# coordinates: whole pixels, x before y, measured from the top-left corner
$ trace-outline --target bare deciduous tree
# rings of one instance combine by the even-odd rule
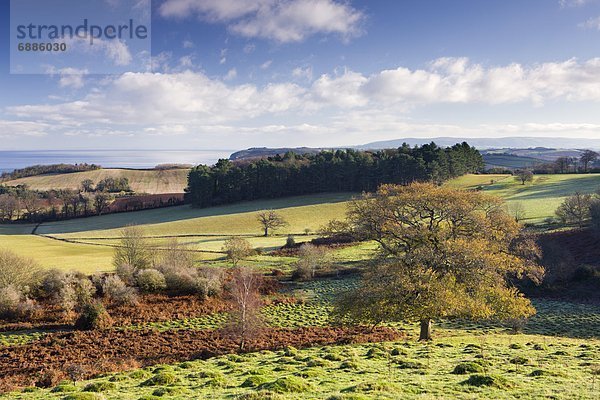
[[[229,322],[226,327],[226,333],[236,336],[241,351],[245,350],[247,341],[254,336],[261,330],[263,323],[260,313],[260,309],[262,304],[259,291],[262,281],[262,276],[249,268],[244,267],[240,267],[233,270],[229,291],[231,296],[231,301],[234,308]]]
[[[276,230],[283,227],[287,226],[288,224],[281,215],[277,213],[273,210],[268,210],[258,214],[258,219],[264,231],[264,236],[267,237],[270,230]]]

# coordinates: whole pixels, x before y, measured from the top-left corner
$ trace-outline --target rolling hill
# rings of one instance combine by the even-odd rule
[[[99,169],[97,170],[64,174],[50,174],[27,177],[5,182],[4,184],[10,186],[14,186],[22,184],[26,184],[32,189],[40,190],[61,189],[75,189],[79,187],[81,182],[86,179],[90,179],[95,183],[106,178],[127,178],[132,189],[137,193],[159,194],[164,193],[183,193],[184,189],[187,185],[187,176],[190,169],[174,169],[162,170],[158,169],[146,170],[120,169]]]

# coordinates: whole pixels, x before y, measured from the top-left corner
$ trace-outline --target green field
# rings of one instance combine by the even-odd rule
[[[70,392],[77,399],[152,399],[156,398],[211,399],[422,399],[447,398],[470,399],[512,398],[595,399],[600,388],[600,310],[598,306],[539,300],[535,304],[539,313],[527,323],[523,334],[510,334],[500,325],[456,321],[437,324],[434,331],[436,338],[432,343],[419,343],[415,324],[396,325],[406,331],[406,341],[373,344],[320,346],[307,349],[287,349],[218,357],[169,365],[161,365],[108,375],[74,384],[66,382],[51,389],[29,389],[25,392],[6,394],[7,399],[67,399]],[[290,294],[306,297],[306,302],[301,306],[283,305],[266,307],[263,311],[269,325],[285,327],[327,326],[330,302],[339,292],[356,284],[355,278],[300,283],[289,289]],[[217,328],[226,320],[224,314],[213,314],[194,319],[145,324],[126,329],[152,328],[161,331],[176,329],[203,330]],[[30,332],[23,332],[21,337],[6,338],[4,345],[14,345],[35,339]],[[95,389],[100,394],[84,396]]]
[[[539,223],[550,217],[555,217],[555,211],[565,198],[577,192],[586,193],[591,193],[600,189],[600,174],[581,174],[579,175],[536,175],[533,182],[523,185],[512,177],[507,175],[467,175],[450,181],[449,185],[471,189],[481,186],[487,192],[504,198],[508,204],[521,203],[525,210],[525,217],[524,222],[533,223]],[[493,178],[494,184],[490,183]]]
[[[86,179],[90,179],[95,183],[107,178],[127,178],[132,189],[138,193],[158,194],[163,193],[183,193],[184,189],[187,185],[187,176],[190,169],[154,170],[105,169],[99,169],[97,170],[64,174],[50,174],[28,177],[5,182],[3,184],[10,186],[14,186],[22,184],[26,184],[32,189],[39,190],[62,189],[75,189],[79,188],[82,181]]]
[[[174,236],[195,251],[198,261],[222,261],[225,255],[220,252],[225,241],[233,235],[243,235],[252,243],[253,247],[273,250],[285,244],[288,233],[295,234],[298,242],[310,240],[315,236],[303,234],[306,228],[314,232],[331,219],[344,217],[347,202],[354,194],[338,193],[249,202],[205,209],[195,209],[188,206],[165,208],[41,224],[36,231],[36,235],[31,235],[34,225],[0,225],[0,247],[8,248],[20,254],[33,258],[46,268],[73,269],[85,272],[106,271],[112,269],[112,254],[122,228],[130,224],[142,225],[151,245],[159,248],[164,247]],[[257,212],[266,209],[276,209],[290,224],[266,239],[261,236],[261,228],[256,218]],[[257,266],[265,268],[275,268],[282,263],[284,267],[292,262],[288,258],[265,256],[258,256],[250,260]]]
[[[219,253],[225,241],[232,235],[244,235],[256,247],[272,250],[282,246],[285,242],[287,234],[295,234],[298,241],[311,240],[313,235],[304,236],[304,230],[309,229],[313,233],[330,220],[344,218],[348,200],[356,195],[349,193],[336,193],[247,202],[204,209],[182,206],[40,224],[36,231],[39,236],[28,235],[33,229],[34,225],[0,225],[0,247],[7,247],[21,254],[32,257],[45,267],[54,267],[64,269],[75,269],[87,272],[111,270],[112,247],[117,244],[120,231],[124,226],[134,224],[142,226],[152,245],[163,248],[173,236],[197,251],[198,261],[222,262],[223,254]],[[525,223],[543,223],[546,218],[553,217],[556,209],[565,197],[578,191],[590,193],[600,188],[600,174],[582,175],[537,175],[532,183],[522,185],[509,175],[467,175],[448,182],[450,186],[471,189],[480,187],[488,193],[503,197],[510,204],[520,203],[525,210]],[[261,229],[256,219],[257,211],[274,208],[291,224],[270,238],[261,238]],[[275,268],[279,262],[287,266],[293,260],[266,256],[259,256],[252,259],[253,265],[268,268]]]

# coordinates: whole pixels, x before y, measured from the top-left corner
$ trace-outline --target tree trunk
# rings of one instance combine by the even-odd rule
[[[422,341],[428,341],[432,340],[431,330],[432,326],[432,324],[431,319],[422,319],[420,323],[420,335],[419,340]]]
[[[264,230],[264,237],[268,237],[268,232],[269,228],[267,227],[265,227]]]

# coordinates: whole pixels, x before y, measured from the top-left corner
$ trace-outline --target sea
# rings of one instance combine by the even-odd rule
[[[46,150],[24,151],[6,151],[0,150],[0,172],[11,172],[16,169],[34,165],[44,165],[64,163],[69,164],[77,164],[81,163],[96,164],[106,168],[124,168],[143,169],[152,168],[160,164],[191,164],[195,165],[204,164],[211,165],[220,159],[229,157],[236,150]]]

